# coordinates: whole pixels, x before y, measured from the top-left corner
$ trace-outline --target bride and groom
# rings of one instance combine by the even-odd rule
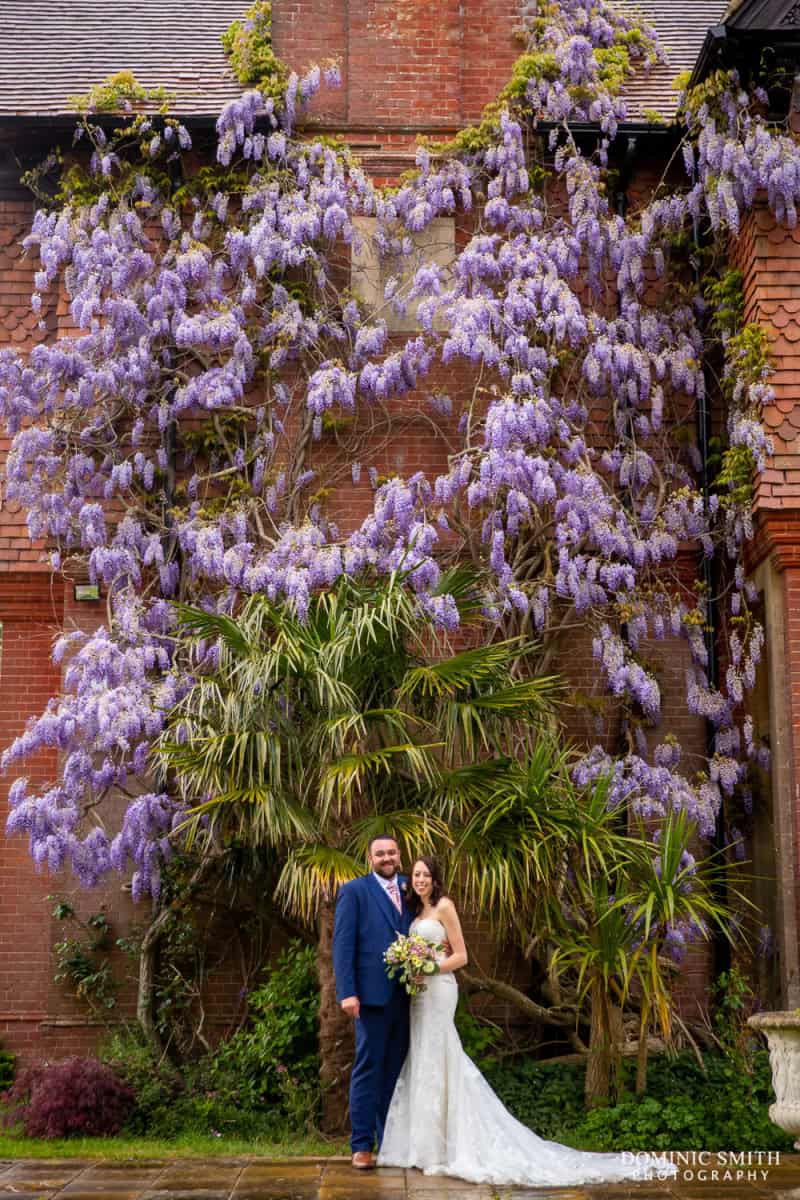
[[[479,1183],[531,1186],[613,1182],[643,1177],[637,1156],[579,1151],[542,1138],[512,1117],[462,1048],[454,1023],[458,992],[454,972],[468,960],[458,915],[452,901],[444,895],[437,864],[424,856],[414,862],[409,880],[400,875],[400,852],[396,840],[389,835],[373,838],[369,848],[370,873],[341,887],[337,903],[333,947],[338,1002],[355,1023],[356,1048],[350,1088],[352,1166],[364,1170],[375,1166],[416,1167],[428,1175],[448,1175]],[[397,936],[411,931],[443,945],[437,974],[425,977],[426,989],[410,1001],[402,985],[387,976],[383,954]],[[647,1165],[662,1175],[675,1173],[673,1164],[656,1159]]]

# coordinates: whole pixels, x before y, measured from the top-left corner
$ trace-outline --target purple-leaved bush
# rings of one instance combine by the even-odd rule
[[[2,1122],[7,1126],[21,1125],[26,1136],[41,1138],[63,1138],[73,1136],[111,1136],[120,1132],[133,1110],[135,1103],[134,1093],[108,1066],[93,1058],[72,1057],[61,1062],[35,1064],[20,1072],[11,1088],[3,1097]]]

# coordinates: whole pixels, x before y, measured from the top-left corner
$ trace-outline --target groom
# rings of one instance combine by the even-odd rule
[[[380,1144],[392,1094],[409,1046],[409,1001],[404,988],[386,975],[383,953],[399,933],[407,933],[411,919],[400,888],[406,881],[399,874],[400,854],[397,842],[390,834],[373,838],[369,844],[369,874],[345,884],[338,893],[333,940],[333,958],[338,1000],[344,1012],[355,1020],[356,1050],[351,1078],[350,1099],[352,1167],[365,1170],[375,1166],[374,1144]]]

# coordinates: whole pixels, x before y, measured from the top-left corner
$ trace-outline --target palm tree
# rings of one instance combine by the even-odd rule
[[[331,956],[333,908],[337,887],[363,872],[366,847],[373,834],[391,829],[398,838],[405,861],[450,842],[449,824],[475,812],[517,768],[515,753],[551,715],[557,686],[554,678],[516,679],[512,671],[527,647],[518,639],[457,651],[421,617],[405,577],[399,574],[378,582],[347,579],[313,597],[305,618],[259,594],[248,599],[234,618],[182,605],[179,611],[194,683],[171,711],[158,748],[162,772],[169,774],[189,810],[184,826],[186,845],[205,856],[234,839],[280,851],[285,860],[275,894],[287,912],[319,925],[320,1041],[327,1128],[342,1124],[346,1111],[343,1093],[352,1052],[350,1028],[336,1005]],[[455,597],[466,636],[485,635],[476,579],[461,569],[444,575],[440,588]]]
[[[648,846],[639,820],[638,851],[628,875],[628,894],[615,900],[616,909],[625,909],[630,924],[639,931],[638,943],[633,956],[633,971],[642,999],[640,1018],[639,1056],[637,1075],[637,1093],[644,1090],[647,1070],[646,1031],[651,1015],[664,1036],[670,1038],[672,1019],[669,983],[673,975],[662,970],[662,957],[671,932],[691,930],[707,939],[715,928],[730,941],[748,942],[742,921],[745,911],[756,912],[756,906],[741,889],[748,879],[742,863],[728,858],[723,850],[695,859],[690,847],[697,847],[697,828],[685,811],[670,811],[660,825],[655,853],[643,852]]]
[[[608,1102],[618,1091],[623,1008],[634,1001],[638,1008],[639,1054],[636,1090],[643,1091],[646,1077],[647,1032],[653,1020],[666,1039],[671,1035],[671,969],[665,950],[671,933],[688,929],[705,938],[715,926],[732,936],[732,913],[718,902],[720,876],[733,868],[716,856],[695,861],[688,848],[696,842],[696,830],[684,812],[667,814],[658,828],[646,829],[635,813],[609,805],[608,781],[603,778],[584,788],[576,786],[572,773],[573,755],[546,738],[542,738],[463,825],[451,853],[451,872],[461,880],[463,891],[480,911],[490,913],[499,927],[514,931],[527,953],[542,958],[556,1004],[552,1015],[567,1029],[570,1017],[574,1029],[588,1000],[589,1038],[585,1095],[590,1105]],[[727,895],[748,903],[729,882]]]

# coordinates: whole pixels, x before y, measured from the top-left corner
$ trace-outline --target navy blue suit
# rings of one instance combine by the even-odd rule
[[[333,941],[333,958],[338,1002],[355,995],[360,999],[360,1017],[355,1021],[356,1049],[350,1088],[351,1145],[353,1151],[371,1151],[376,1141],[380,1146],[385,1121],[394,1088],[408,1050],[409,1028],[409,1004],[405,989],[387,976],[382,954],[400,933],[408,933],[411,917],[404,901],[399,912],[373,873],[342,886],[337,901]]]

